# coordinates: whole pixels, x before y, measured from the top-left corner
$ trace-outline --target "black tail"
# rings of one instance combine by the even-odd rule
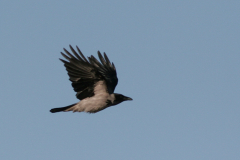
[[[67,109],[68,109],[75,105],[77,103],[64,107],[58,108],[54,108],[49,111],[52,113],[54,113],[64,111]]]

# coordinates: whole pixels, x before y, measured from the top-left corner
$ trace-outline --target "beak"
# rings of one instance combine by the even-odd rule
[[[133,100],[133,99],[129,97],[125,97],[125,100]]]

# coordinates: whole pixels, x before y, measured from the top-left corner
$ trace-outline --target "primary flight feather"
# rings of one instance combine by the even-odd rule
[[[124,101],[133,99],[125,96],[121,94],[113,93],[118,82],[118,80],[115,66],[110,61],[104,51],[103,56],[98,50],[98,55],[100,62],[93,56],[85,58],[85,57],[76,45],[77,53],[70,44],[70,48],[73,54],[72,54],[64,48],[65,53],[60,52],[66,60],[60,59],[64,64],[69,75],[69,79],[72,83],[72,86],[75,92],[77,92],[76,97],[81,101],[77,103],[64,107],[51,109],[50,112],[54,113],[57,112],[65,111],[82,112],[95,113],[104,109],[111,106],[116,105]]]

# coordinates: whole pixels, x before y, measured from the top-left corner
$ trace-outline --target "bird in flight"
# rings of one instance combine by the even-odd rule
[[[75,92],[77,92],[76,96],[80,101],[77,103],[64,107],[51,109],[50,112],[54,113],[64,111],[82,112],[95,113],[100,111],[106,108],[111,106],[116,105],[124,101],[132,100],[132,98],[117,93],[113,93],[118,81],[116,70],[114,64],[110,62],[105,52],[104,53],[104,57],[98,50],[98,55],[100,62],[93,56],[85,58],[85,57],[77,46],[76,46],[78,53],[77,53],[70,44],[70,48],[73,54],[69,52],[64,48],[65,53],[60,52],[66,60],[60,59],[64,64],[69,75],[69,79],[72,83],[72,86]]]

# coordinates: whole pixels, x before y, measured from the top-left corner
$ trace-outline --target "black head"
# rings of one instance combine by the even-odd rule
[[[112,105],[115,105],[121,103],[121,102],[129,100],[134,100],[132,98],[124,96],[125,95],[114,93],[115,97],[115,99]]]

